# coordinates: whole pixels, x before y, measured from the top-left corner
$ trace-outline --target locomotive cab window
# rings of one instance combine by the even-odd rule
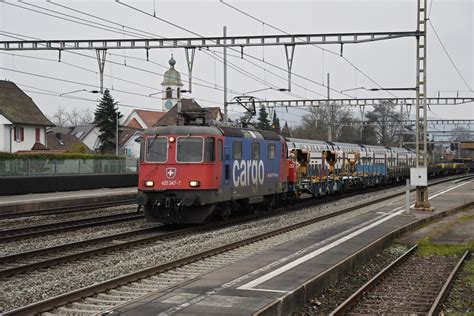
[[[215,141],[214,137],[208,137],[207,139],[206,137],[205,144],[204,161],[209,162],[215,162]]]
[[[233,157],[234,161],[236,159],[241,160],[242,158],[242,142],[240,141],[234,141],[233,144]]]
[[[188,137],[179,137],[177,140],[177,159],[176,157],[177,162],[201,162],[203,155],[203,138],[199,137],[192,137],[186,136]]]
[[[167,160],[167,138],[163,137],[156,137],[158,138],[149,137],[146,141],[146,161],[153,162],[166,162]]]
[[[260,143],[256,142],[252,143],[252,159],[255,160],[259,160],[260,158]]]
[[[268,159],[270,160],[274,160],[276,157],[276,145],[271,143],[269,144],[268,145]]]

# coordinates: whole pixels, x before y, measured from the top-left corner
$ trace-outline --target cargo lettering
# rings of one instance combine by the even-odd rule
[[[233,181],[234,187],[242,186],[257,185],[262,185],[264,181],[265,172],[264,168],[264,164],[262,160],[235,160],[233,164]]]

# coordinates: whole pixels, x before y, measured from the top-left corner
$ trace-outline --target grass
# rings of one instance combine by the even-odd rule
[[[435,244],[431,242],[427,237],[418,243],[418,254],[421,256],[437,255],[442,256],[460,256],[467,250],[474,251],[474,240],[469,241],[468,243],[460,244]]]

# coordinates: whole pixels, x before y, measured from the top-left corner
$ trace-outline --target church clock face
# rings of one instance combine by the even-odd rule
[[[173,107],[173,102],[171,100],[167,100],[165,103],[165,107],[168,111],[169,110]]]

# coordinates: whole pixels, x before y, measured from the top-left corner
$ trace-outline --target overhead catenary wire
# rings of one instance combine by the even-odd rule
[[[82,11],[74,9],[61,5],[55,3],[51,3],[72,10],[75,12],[87,15],[95,18],[100,19],[109,23],[113,23],[116,25],[122,26],[123,29],[115,28],[115,33],[123,34],[124,26],[120,24],[97,16],[91,15]],[[155,16],[153,17],[156,18],[167,23],[185,30],[194,34],[203,37],[196,33],[181,27],[174,23],[165,20]],[[62,14],[61,12],[54,10],[49,9],[35,5],[24,3],[47,11]],[[35,10],[16,5],[10,3],[6,3],[24,9],[43,14],[45,13]],[[98,23],[96,22],[92,22],[89,20],[82,19],[69,15],[65,15],[67,16],[78,19],[82,21],[85,21],[93,23]],[[161,36],[134,28],[134,30],[137,30],[141,32],[145,32],[149,34],[163,38]],[[146,14],[148,13],[135,8],[134,9]],[[98,24],[105,27],[113,28],[100,23]],[[57,16],[49,14],[45,14],[58,18],[62,18]],[[73,21],[69,19],[65,20],[72,22],[76,22],[78,21]],[[126,6],[132,8],[134,7],[121,3]],[[123,66],[127,66],[125,61]],[[286,71],[280,67],[282,71]],[[100,29],[103,27],[97,27]],[[83,24],[82,22],[78,24]],[[87,26],[92,26],[88,24]],[[269,64],[271,63],[266,63]]]
[[[324,48],[320,46],[315,44],[310,45],[319,48],[323,53],[327,52],[342,58],[350,65],[373,83],[377,85],[380,89],[382,86],[363,71],[344,56],[336,52]],[[264,24],[274,29],[287,35],[292,35],[282,29],[270,24],[269,23],[250,14],[238,8],[227,3],[223,0],[220,0],[221,3],[231,8],[236,11],[241,13],[254,20]],[[397,96],[389,91],[384,91],[395,97]],[[296,38],[300,40],[300,38]],[[324,82],[324,78],[323,81]]]
[[[155,72],[148,69],[144,69],[139,67],[129,65],[125,65],[122,63],[109,61],[109,63],[133,69],[140,71],[145,72],[163,77],[164,75],[160,73]],[[220,86],[216,87],[210,82],[197,78],[199,82],[200,81],[204,81],[210,84],[206,85],[198,83],[194,83],[195,85],[211,89],[223,91],[223,88]],[[0,35],[1,33],[10,34],[14,34],[12,35],[4,35],[6,36],[22,40],[22,38],[17,36],[12,36],[17,35],[21,36],[25,38],[30,38],[40,40],[40,39],[24,35],[4,31],[0,31]],[[65,51],[68,53],[76,55],[85,57],[91,59],[96,59],[96,57],[86,55],[82,53],[71,51]],[[128,59],[133,59],[143,61],[147,60],[135,57],[127,56]],[[121,55],[113,54],[113,56],[122,57]],[[232,90],[227,90],[232,92],[239,93]],[[154,87],[148,87],[152,89],[157,89]],[[166,67],[161,65],[159,66]],[[107,76],[106,74],[103,75]],[[91,71],[93,70],[88,70]]]
[[[167,20],[151,14],[147,12],[130,5],[124,3],[119,0],[116,0],[116,3],[120,4],[133,10],[156,19],[170,25],[187,32],[202,38],[205,37],[200,34],[174,23]],[[264,63],[270,65],[271,65],[283,71],[287,72],[287,70],[277,66],[272,63],[267,62],[266,60]],[[263,61],[262,60],[258,58],[247,53],[244,53],[244,55],[252,58],[259,61]],[[229,49],[240,54],[241,52],[237,50],[234,48],[230,47]],[[296,75],[297,77],[304,78],[303,76],[297,75],[295,73],[291,73]],[[339,91],[334,89],[334,92],[338,93],[342,93]]]
[[[433,30],[436,37],[443,49],[451,64],[468,89],[472,92],[474,92],[470,85],[467,82],[459,70],[454,61],[450,55],[434,26],[430,19],[428,21],[430,25]]]

